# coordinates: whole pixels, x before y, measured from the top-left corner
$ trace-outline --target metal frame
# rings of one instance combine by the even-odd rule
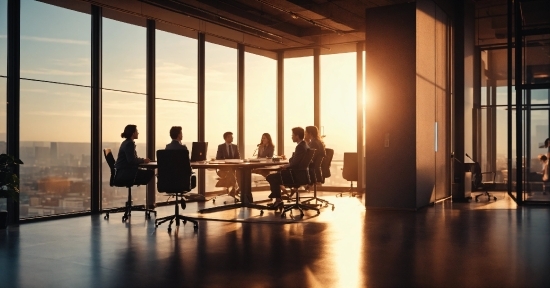
[[[146,94],[147,92],[146,101],[146,124],[147,128],[146,143],[146,154],[148,158],[154,161],[155,159],[155,140],[156,130],[155,119],[156,103],[155,99],[156,83],[155,67],[156,63],[155,61],[156,33],[156,24],[154,19],[147,19],[146,32]],[[146,193],[146,208],[156,205],[156,195],[155,182],[154,178],[147,184]]]
[[[92,213],[101,213],[102,207],[102,159],[103,155],[102,150],[102,8],[98,6],[92,5],[91,16],[91,90],[91,172],[91,209]]]
[[[237,117],[237,137],[237,141],[240,155],[245,155],[245,95],[245,46],[242,44],[238,44],[237,47]]]
[[[523,201],[523,172],[521,168],[522,166],[522,152],[523,148],[522,137],[522,112],[522,104],[523,76],[522,66],[523,37],[521,32],[522,28],[522,21],[520,1],[516,0],[514,4],[515,46],[515,78],[516,114],[516,184],[516,202],[520,205]]]
[[[318,127],[320,134],[321,132],[321,97],[320,76],[321,72],[320,63],[320,48],[313,49],[313,53],[314,51],[313,60],[313,94],[314,98],[313,102],[314,114],[314,126]]]
[[[277,122],[277,151],[279,155],[284,155],[284,93],[284,52],[280,50],[277,54],[277,119],[275,119]]]
[[[7,14],[8,20],[7,43],[8,41],[7,54],[7,85],[6,92],[7,140],[7,154],[11,155],[16,158],[20,158],[20,96],[20,0],[8,0],[8,9]],[[9,216],[9,225],[19,225],[19,204],[8,198],[7,205]],[[19,167],[15,165],[14,170],[15,174],[19,176]]]
[[[203,33],[198,33],[197,37],[198,49],[197,61],[198,65],[197,74],[198,83],[197,88],[198,98],[197,96],[198,106],[198,142],[205,142],[205,36],[207,36]],[[201,168],[198,172],[198,193],[204,196],[206,195],[205,184],[205,173]]]

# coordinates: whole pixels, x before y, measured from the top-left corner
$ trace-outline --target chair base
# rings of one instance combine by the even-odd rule
[[[153,213],[156,218],[157,213],[154,209],[150,209],[146,208],[146,205],[141,205],[133,206],[132,204],[131,187],[128,187],[128,198],[126,204],[125,202],[125,207],[116,208],[105,211],[103,211],[107,214],[104,216],[105,221],[109,219],[109,214],[112,213],[124,212],[124,215],[122,217],[122,222],[126,222],[131,216],[131,212],[134,211],[145,211],[145,215],[146,219],[151,219],[151,213]]]
[[[281,214],[281,218],[286,218],[286,212],[290,212],[292,217],[292,210],[296,209],[300,211],[300,215],[303,219],[304,215],[304,211],[302,210],[315,210],[319,216],[320,212],[320,209],[312,205],[305,204],[299,203],[292,203],[294,204],[290,204],[284,205],[284,208]]]
[[[479,202],[479,197],[485,196],[488,198],[488,202],[489,200],[490,202],[492,197],[494,201],[497,201],[497,197],[494,196],[487,191],[484,191],[484,192],[475,196],[475,201],[478,202]]]
[[[307,200],[301,202],[302,204],[311,205],[328,207],[330,204],[332,207],[333,212],[335,208],[335,205],[324,199],[317,197],[317,193],[316,184],[315,182],[313,186],[314,192],[313,190],[314,194],[313,197],[307,197],[306,196]],[[309,203],[313,201],[314,201],[315,199],[315,204]],[[321,204],[318,204],[318,202],[321,202]]]
[[[343,197],[343,194],[346,193],[350,193],[349,196],[350,197],[355,197],[357,193],[354,188],[353,185],[353,181],[350,181],[350,187],[347,191],[338,193],[336,196],[336,197],[340,196],[338,197]]]
[[[178,196],[181,196],[177,194],[175,196],[176,199],[175,204],[175,214],[173,215],[168,216],[156,219],[155,222],[155,228],[158,228],[158,226],[165,222],[170,221],[168,227],[168,232],[170,233],[172,229],[171,226],[175,219],[176,225],[176,226],[180,227],[180,221],[182,221],[184,225],[185,225],[187,221],[188,221],[194,224],[193,227],[195,232],[199,231],[198,230],[198,223],[196,219],[189,217],[180,215],[179,212],[179,208],[181,204],[182,209],[185,209],[186,205],[184,200],[182,200],[178,201]]]

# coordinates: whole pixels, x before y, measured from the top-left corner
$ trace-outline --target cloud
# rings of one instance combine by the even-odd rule
[[[21,36],[21,40],[26,40],[39,42],[56,43],[62,44],[83,45],[89,45],[89,41],[77,40],[67,39],[57,38],[35,37],[37,36]]]

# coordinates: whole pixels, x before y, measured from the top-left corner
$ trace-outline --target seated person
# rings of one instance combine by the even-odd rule
[[[257,158],[272,158],[274,154],[274,145],[272,141],[272,139],[269,133],[263,133],[262,136],[260,144],[257,145],[258,149]]]
[[[225,142],[219,145],[216,155],[216,160],[235,159],[240,159],[240,156],[238,146],[234,144],[232,144],[233,140],[233,132],[225,132],[223,135]],[[240,178],[240,173],[235,173],[235,170],[231,169],[220,169],[216,172],[220,178],[220,180],[216,186],[219,187],[232,187],[230,191],[229,190],[229,195],[233,196],[238,194]]]
[[[149,163],[151,159],[145,158],[140,158],[137,156],[136,147],[134,140],[137,139],[139,134],[136,125],[127,125],[125,128],[123,133],[121,133],[121,137],[126,139],[121,144],[115,164],[116,172],[115,181],[121,184],[128,185],[144,185],[148,183],[154,175],[154,171],[152,170],[140,169],[138,164]]]
[[[309,148],[305,141],[303,141],[304,137],[304,129],[300,127],[292,128],[292,138],[293,142],[297,143],[294,154],[289,160],[289,164],[282,166],[282,169],[291,169],[297,167],[304,157],[306,156],[308,148]],[[268,198],[275,198],[275,202],[272,203],[272,207],[276,209],[280,209],[285,205],[282,199],[281,190],[281,179],[280,172],[279,172],[268,175],[266,178],[270,185],[271,193]]]
[[[185,144],[181,144],[182,136],[182,127],[180,126],[173,126],[170,130],[170,135],[172,139],[171,143],[167,144],[165,150],[185,150],[187,155],[187,157],[189,157],[189,153],[188,149]],[[189,170],[191,170],[191,166],[189,164]],[[191,174],[195,173],[191,171]]]
[[[260,144],[257,145],[257,159],[266,158],[272,158],[274,154],[274,145],[272,141],[272,139],[269,133],[263,133],[262,136]],[[255,169],[252,173],[259,174],[265,177],[271,173],[267,170],[259,169]]]
[[[548,182],[550,179],[550,177],[548,169],[548,159],[546,155],[542,154],[540,154],[539,156],[538,154],[538,159],[541,161],[542,165],[542,172],[543,190],[543,194],[546,194],[550,188],[550,186]]]

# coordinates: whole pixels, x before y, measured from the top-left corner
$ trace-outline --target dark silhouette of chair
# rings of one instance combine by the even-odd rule
[[[185,224],[188,221],[194,224],[194,230],[198,231],[198,222],[193,218],[183,216],[179,214],[179,208],[185,209],[186,203],[183,195],[196,187],[196,180],[195,176],[192,172],[189,159],[189,152],[186,150],[159,150],[156,152],[157,158],[157,192],[171,194],[175,197],[175,214],[157,219],[155,221],[155,228],[165,222],[170,221],[167,232],[171,232],[171,225],[176,220],[176,226],[180,226],[180,220]]]
[[[331,172],[330,167],[331,169],[331,164],[334,154],[334,150],[330,148],[327,148],[325,149],[326,153],[325,157],[324,157],[321,165],[322,175],[322,183],[325,183],[325,179],[331,177]]]
[[[482,193],[475,196],[475,201],[479,203],[479,197],[483,196],[487,196],[488,200],[489,202],[492,197],[495,201],[498,199],[487,191],[494,189],[495,185],[495,181],[496,173],[493,171],[485,172],[481,172],[481,167],[479,162],[475,162],[471,165],[472,179],[472,188],[473,192],[477,192],[482,191]],[[483,181],[483,175],[492,175],[491,181]]]
[[[319,202],[323,203],[325,208],[329,205],[333,206],[332,207],[332,211],[336,207],[328,201],[321,198],[317,197],[317,183],[324,183],[324,179],[322,171],[322,164],[326,156],[322,157],[314,157],[313,162],[310,166],[309,173],[311,182],[309,187],[313,187],[313,193],[314,193],[313,197],[307,197],[307,200],[302,201],[303,204],[314,205],[321,205],[317,203]],[[310,203],[315,200],[315,204]]]
[[[280,171],[281,181],[282,185],[286,187],[297,188],[301,186],[307,185],[311,183],[309,171],[309,165],[314,157],[315,149],[308,149],[306,156],[302,159],[296,168],[288,169],[284,169]],[[301,217],[305,216],[303,210],[313,210],[317,211],[317,214],[320,214],[320,210],[315,206],[301,203],[300,196],[300,191],[296,188],[296,194],[295,203],[291,204],[284,205],[284,208],[281,214],[281,218],[286,218],[286,212],[290,211],[292,216],[292,209],[299,209]]]
[[[358,175],[357,166],[358,168],[357,158],[358,154],[357,153],[345,152],[344,155],[344,159],[342,171],[342,175],[345,180],[350,181],[350,188],[348,191],[350,194],[350,196],[355,196],[355,193],[353,185],[353,181],[358,181]],[[343,192],[338,195],[343,196]]]
[[[146,220],[151,218],[150,213],[154,213],[156,217],[157,212],[152,209],[147,209],[144,205],[132,206],[132,198],[131,189],[133,186],[133,184],[125,183],[119,183],[116,178],[115,160],[111,150],[107,148],[103,150],[105,159],[110,169],[110,179],[109,183],[111,187],[126,187],[128,190],[128,199],[124,207],[117,208],[111,209],[104,211],[106,213],[103,219],[109,219],[109,214],[111,213],[124,212],[124,215],[122,217],[122,221],[125,222],[131,215],[131,211],[145,211]],[[146,202],[147,204],[147,197]]]

